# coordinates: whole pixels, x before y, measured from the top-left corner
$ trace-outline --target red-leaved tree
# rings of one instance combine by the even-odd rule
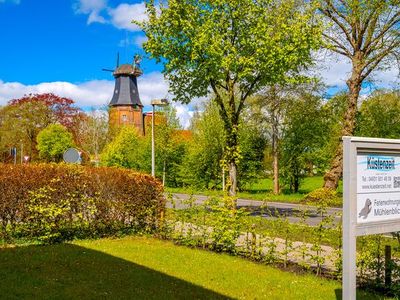
[[[26,103],[33,103],[35,102],[43,104],[49,108],[53,115],[54,121],[59,123],[66,127],[70,130],[73,131],[74,124],[76,123],[76,118],[79,117],[82,112],[78,107],[74,106],[74,102],[71,98],[61,97],[51,93],[46,93],[44,94],[30,94],[18,99],[13,99],[8,102],[9,105],[20,105]]]

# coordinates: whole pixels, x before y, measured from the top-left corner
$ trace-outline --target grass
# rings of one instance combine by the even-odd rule
[[[272,193],[273,189],[273,182],[271,178],[267,178],[261,179],[254,183],[248,186],[242,191],[238,193],[238,197],[252,200],[271,201],[291,203],[300,203],[306,194],[318,188],[322,187],[323,183],[323,176],[306,177],[302,182],[298,193],[291,193],[285,189],[280,195],[275,195]],[[198,194],[212,196],[222,196],[223,192],[220,190],[199,190],[191,188],[172,188],[168,187],[165,191],[173,193]],[[341,182],[337,192],[342,193],[342,185]]]
[[[328,299],[340,299],[341,287],[339,282],[316,277],[312,275],[302,275],[286,272],[231,256],[177,246],[170,242],[144,237],[127,237],[120,239],[85,240],[72,243],[49,246],[29,246],[0,249],[0,282],[1,298],[10,299],[179,299]],[[382,299],[380,297],[358,290],[358,299]]]

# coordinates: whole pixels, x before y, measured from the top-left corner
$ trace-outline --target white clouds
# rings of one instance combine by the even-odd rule
[[[79,107],[100,107],[109,103],[113,94],[114,84],[114,80],[94,80],[76,84],[68,82],[46,82],[34,85],[27,85],[17,82],[4,82],[0,80],[0,106],[6,104],[9,100],[22,97],[27,94],[44,93],[53,93],[60,96],[68,97],[74,100]],[[153,72],[138,78],[138,86],[141,100],[144,106],[150,106],[151,99],[168,97],[168,84],[164,79],[161,73],[157,72]],[[193,113],[191,111],[189,106],[175,103],[171,104],[177,109],[177,115],[184,127],[188,127]]]
[[[314,75],[320,75],[324,83],[330,87],[336,87],[340,89],[346,89],[346,81],[350,75],[351,71],[351,63],[349,59],[339,55],[328,55],[320,53],[316,55],[316,66],[313,71]],[[389,88],[398,87],[400,82],[399,77],[399,71],[395,63],[394,65],[385,70],[377,70],[373,72],[368,81],[372,82],[375,88]]]
[[[147,40],[147,38],[148,37],[144,36],[138,35],[140,36],[136,36],[134,39],[134,44],[141,48],[143,46],[143,42],[144,44]]]
[[[27,94],[44,93],[53,93],[61,96],[68,97],[76,101],[77,105],[82,107],[85,106],[100,106],[108,103],[109,99],[112,94],[114,85],[113,81],[101,80],[95,80],[79,84],[75,84],[67,82],[46,82],[35,85],[27,85],[17,82],[6,82],[0,81],[0,105],[6,104],[8,100],[21,97]]]
[[[88,24],[95,23],[106,23],[106,20],[101,14],[102,11],[107,8],[107,1],[105,0],[80,0],[73,5],[75,12],[75,13],[82,14],[89,14],[87,22]]]
[[[73,6],[76,13],[89,15],[88,16],[87,24],[96,23],[107,23],[112,25],[119,29],[123,29],[135,32],[140,30],[139,26],[132,24],[132,20],[143,21],[147,19],[145,12],[145,2],[142,2],[134,4],[123,3],[115,7],[109,7],[107,0],[77,0]]]
[[[315,54],[316,66],[314,67],[313,74],[315,76],[320,76],[323,82],[330,87],[345,88],[346,84],[346,80],[351,72],[351,64],[349,60],[343,57],[340,57],[336,55],[328,54],[327,55],[325,51]]]
[[[125,29],[131,31],[140,31],[140,29],[137,25],[132,23],[132,20],[139,21],[143,21],[147,19],[145,12],[145,2],[134,4],[127,4],[125,3],[121,4],[115,8],[108,8],[108,14],[110,17],[110,23],[119,29]]]
[[[21,97],[26,94],[35,93],[53,93],[61,96],[68,97],[76,101],[77,105],[82,107],[87,106],[100,106],[108,103],[113,95],[114,84],[114,80],[94,80],[76,84],[68,82],[46,82],[35,85],[27,85],[17,82],[4,82],[0,80],[0,105],[6,104],[8,100]],[[168,85],[160,72],[153,72],[138,78],[138,84],[141,101],[145,105],[150,105],[150,99],[168,97]]]
[[[400,81],[399,70],[395,64],[394,65],[387,69],[379,71],[373,73],[371,77],[375,86],[386,88],[399,88],[400,86]]]
[[[189,106],[178,103],[174,103],[172,104],[176,110],[176,114],[183,128],[187,128],[190,126],[190,122],[193,116],[194,112],[190,110]]]
[[[124,47],[128,47],[134,45],[135,45],[140,48],[142,47],[143,43],[147,41],[147,37],[146,36],[138,35],[136,36],[131,38],[127,37],[124,39],[120,40],[118,46],[124,48]]]
[[[162,74],[158,72],[151,72],[153,73],[146,74],[138,78],[138,85],[140,97],[143,105],[150,105],[152,99],[168,98],[168,91],[169,87],[167,82],[164,79]]]

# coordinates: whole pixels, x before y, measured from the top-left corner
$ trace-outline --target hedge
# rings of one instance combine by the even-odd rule
[[[77,237],[93,237],[116,234],[122,231],[151,231],[157,227],[158,219],[165,207],[165,201],[162,187],[159,182],[150,176],[123,169],[102,167],[98,168],[78,166],[50,164],[28,165],[14,165],[0,164],[0,216],[1,228],[0,233],[4,240],[14,237],[25,237],[37,239],[45,243],[59,242]]]

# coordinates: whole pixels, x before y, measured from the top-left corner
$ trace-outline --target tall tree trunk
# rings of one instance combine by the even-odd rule
[[[355,63],[353,60],[353,69],[351,78],[347,82],[349,90],[348,103],[347,109],[345,113],[343,128],[341,134],[341,136],[352,136],[354,132],[356,123],[357,104],[362,82],[361,77],[361,63],[358,59]],[[332,161],[330,170],[324,175],[324,187],[331,189],[337,189],[343,170],[343,156],[342,141],[341,137],[333,159]]]
[[[225,153],[228,165],[229,171],[229,196],[236,196],[238,184],[237,175],[238,171],[237,166],[239,156],[238,141],[238,121],[239,120],[235,119],[231,122],[233,123],[232,128],[228,134],[227,137]]]
[[[235,196],[237,191],[237,166],[235,161],[234,160],[229,163],[229,172],[230,184],[229,195],[231,196]]]
[[[273,166],[273,179],[274,185],[273,192],[274,194],[278,194],[280,193],[279,180],[279,171],[278,142],[278,117],[276,113],[276,110],[274,108],[272,115],[272,144]]]

